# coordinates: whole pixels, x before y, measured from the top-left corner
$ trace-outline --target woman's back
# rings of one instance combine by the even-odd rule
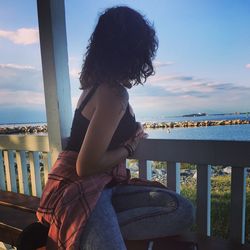
[[[84,110],[90,102],[91,99],[94,98],[95,93],[98,89],[98,85],[96,85],[90,89],[87,94],[81,102],[78,108],[76,108],[72,124],[71,133],[70,137],[67,144],[66,150],[69,150],[79,152],[83,141],[85,137],[91,118],[87,118],[84,114]],[[125,113],[119,123],[117,129],[116,129],[109,145],[108,150],[112,150],[122,144],[126,141],[135,133],[137,126],[135,119],[135,116],[131,114],[129,104],[127,104]],[[93,107],[89,107],[89,109],[93,110]]]

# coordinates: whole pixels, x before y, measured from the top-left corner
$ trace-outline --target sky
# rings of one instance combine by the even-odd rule
[[[80,93],[78,78],[88,40],[102,11],[111,6],[124,5],[134,8],[147,17],[154,25],[159,41],[159,48],[154,62],[156,74],[148,78],[144,86],[137,86],[129,90],[130,101],[138,120],[147,120],[171,116],[202,112],[211,113],[250,112],[250,0],[202,0],[128,0],[124,1],[112,0],[65,0],[67,37],[72,104],[73,111]],[[36,0],[14,0],[8,1],[0,0],[0,124],[11,123],[46,122],[44,95],[36,4]]]

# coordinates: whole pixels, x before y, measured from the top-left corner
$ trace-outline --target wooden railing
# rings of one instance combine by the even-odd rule
[[[167,184],[169,188],[180,193],[180,163],[192,163],[197,165],[197,201],[196,205],[197,223],[197,229],[198,233],[204,236],[211,236],[211,225],[210,221],[211,215],[211,166],[223,165],[232,167],[231,184],[231,201],[230,224],[230,239],[235,242],[245,244],[246,208],[246,168],[250,166],[250,142],[228,141],[180,140],[152,139],[146,139],[141,142],[133,158],[139,160],[139,177],[151,179],[151,167],[152,161],[163,161],[167,162]],[[48,140],[47,136],[11,136],[0,136],[0,189],[5,190],[33,195],[39,197],[42,191],[42,187],[47,180],[49,168],[51,167]]]
[[[139,159],[139,173],[140,177],[147,177],[150,172],[150,161],[167,161],[167,186],[178,193],[180,190],[180,163],[192,163],[197,165],[197,202],[196,204],[197,228],[198,233],[204,236],[211,236],[211,230],[211,166],[232,166],[231,183],[230,235],[230,239],[234,242],[243,244],[245,243],[246,209],[246,177],[247,175],[246,168],[250,166],[250,142],[244,141],[227,141],[181,140],[147,139],[142,142],[135,155],[135,159]]]
[[[48,136],[38,136],[32,135],[26,136],[20,135],[11,135],[7,136],[0,136],[0,189],[3,190],[11,191],[40,197],[42,192],[42,188],[44,184],[48,178],[48,172],[51,166],[50,161],[50,157],[48,140]]]

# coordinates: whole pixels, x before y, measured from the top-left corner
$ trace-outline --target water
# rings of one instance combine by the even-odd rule
[[[246,125],[234,125],[220,126],[200,127],[184,128],[162,129],[146,129],[146,131],[149,135],[149,138],[162,139],[182,139],[205,140],[227,140],[246,141],[250,141],[250,125],[248,124]],[[246,114],[235,114],[231,115],[211,115],[196,117],[180,117],[162,118],[153,121],[158,122],[164,121],[169,122],[194,121],[217,120],[233,120],[237,119],[246,120],[250,119]]]
[[[146,133],[149,133],[149,138],[160,139],[182,139],[205,140],[223,140],[250,141],[250,125],[249,124],[245,125],[239,125],[217,126],[205,127],[179,128],[175,128],[167,130],[168,129],[146,129]]]
[[[41,123],[14,123],[16,124],[12,123],[4,124],[0,124],[0,128],[7,127],[11,128],[15,127],[30,126],[42,126],[48,124],[44,122],[39,122]]]

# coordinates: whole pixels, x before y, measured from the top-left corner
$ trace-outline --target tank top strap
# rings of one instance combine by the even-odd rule
[[[82,111],[88,102],[95,92],[96,88],[97,90],[98,85],[94,85],[87,95],[82,102],[78,109],[81,113]]]

